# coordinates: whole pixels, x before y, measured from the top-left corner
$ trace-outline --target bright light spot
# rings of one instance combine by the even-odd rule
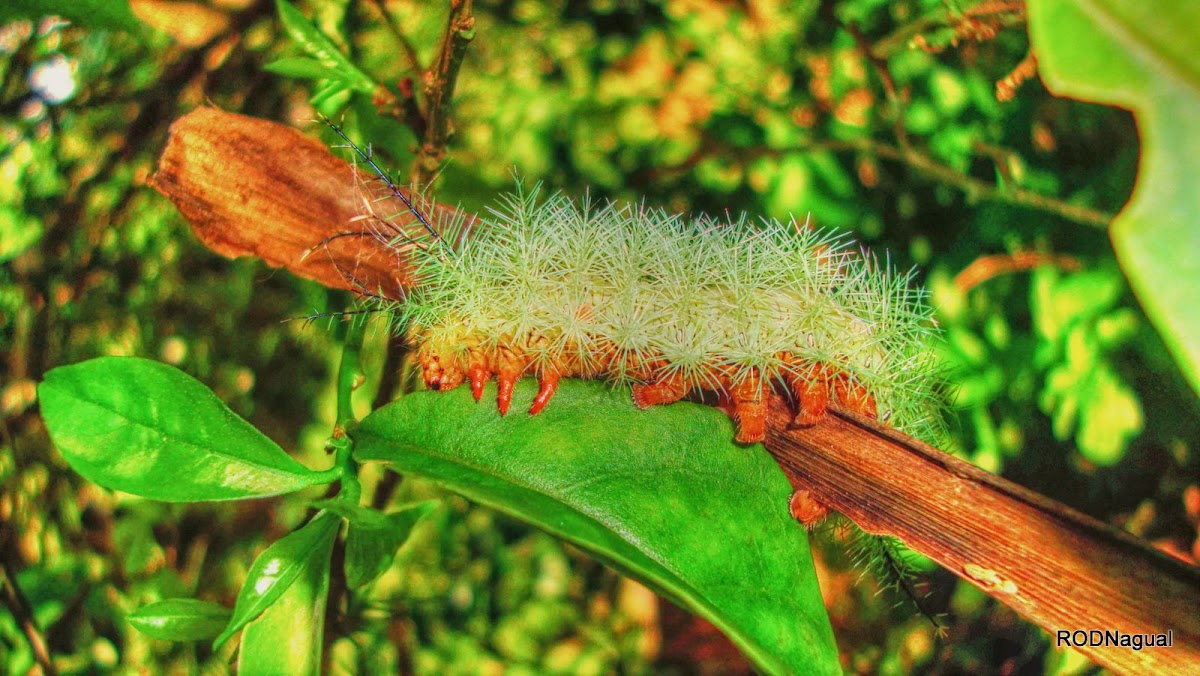
[[[271,559],[264,568],[261,575],[255,584],[255,592],[260,595],[264,595],[268,589],[277,582],[279,574],[282,569],[282,561],[279,559]]]
[[[29,72],[28,79],[29,86],[38,97],[50,104],[62,103],[72,97],[76,89],[76,84],[71,64],[63,55],[56,55],[34,65]]]

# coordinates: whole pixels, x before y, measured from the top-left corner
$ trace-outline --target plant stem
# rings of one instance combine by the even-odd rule
[[[370,0],[372,4],[381,16],[384,23],[396,39],[404,54],[409,66],[413,72],[417,72],[421,69],[416,49],[412,43],[400,28],[392,15],[387,9],[382,0]]]
[[[449,110],[458,74],[468,46],[475,34],[475,19],[472,13],[473,0],[454,0],[437,62],[424,74],[422,83],[425,127],[422,142],[413,166],[414,187],[419,191],[424,190],[432,182],[445,156],[445,146],[450,133]]]
[[[333,443],[337,453],[335,464],[341,469],[341,489],[339,496],[343,499],[356,504],[361,494],[361,486],[357,474],[358,467],[352,456],[353,444],[348,432],[358,423],[353,410],[352,394],[361,376],[360,357],[366,325],[365,320],[352,319],[347,327],[339,369],[337,384],[337,419],[333,433]]]
[[[0,555],[0,601],[9,611],[28,642],[36,662],[46,676],[56,676],[58,672],[52,662],[45,637],[37,624],[27,600],[19,586],[15,576],[10,570],[6,560]]]
[[[1078,223],[1103,228],[1107,227],[1113,218],[1111,214],[1072,204],[1062,200],[1021,188],[1003,188],[960,172],[912,148],[902,148],[879,142],[869,138],[854,140],[849,145],[858,150],[903,163],[931,179],[964,192],[970,201],[994,201],[1041,210]]]

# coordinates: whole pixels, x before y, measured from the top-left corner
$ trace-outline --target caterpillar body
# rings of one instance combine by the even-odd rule
[[[851,240],[792,221],[690,218],[638,205],[610,203],[598,206],[557,194],[543,197],[538,188],[517,190],[484,215],[467,223],[462,217],[430,220],[375,164],[369,156],[333,127],[382,179],[386,197],[400,197],[410,217],[380,213],[377,200],[365,199],[373,235],[415,263],[417,283],[389,313],[415,347],[424,382],[429,389],[449,390],[468,382],[477,401],[489,379],[498,380],[498,410],[507,415],[515,382],[528,374],[541,383],[529,413],[536,414],[549,404],[561,377],[604,378],[619,386],[631,386],[633,402],[641,408],[678,401],[691,392],[711,392],[737,425],[737,442],[763,441],[770,388],[779,388],[797,404],[796,426],[819,424],[831,404],[886,421],[919,437],[936,426],[933,322],[922,292],[910,285],[911,278],[854,246]]]
[[[738,425],[737,442],[763,441],[769,387],[785,388],[799,405],[795,423],[806,427],[820,422],[831,402],[872,418],[881,412],[906,427],[927,421],[929,404],[929,315],[907,278],[850,247],[848,241],[794,222],[694,219],[631,205],[580,205],[559,194],[541,200],[537,189],[508,196],[452,254],[419,256],[418,287],[396,311],[416,349],[425,384],[434,389],[451,389],[468,381],[477,400],[487,380],[498,379],[498,409],[507,413],[515,380],[529,373],[539,378],[541,386],[529,412],[535,414],[547,405],[562,377],[602,378],[632,386],[633,400],[638,407],[673,403],[693,391],[713,392]]]

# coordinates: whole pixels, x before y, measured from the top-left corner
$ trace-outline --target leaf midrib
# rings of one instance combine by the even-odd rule
[[[183,445],[227,458],[238,463],[255,467],[278,476],[300,478],[306,482],[319,474],[294,461],[282,448],[266,437],[262,437],[261,441],[276,449],[301,468],[301,472],[264,465],[239,457],[221,449],[207,446],[163,430],[139,419],[131,417],[125,413],[102,402],[80,396],[77,391],[69,390],[51,383],[43,383],[43,387],[48,385],[53,389],[58,389],[60,394],[65,393],[67,397],[99,408],[126,422],[130,425],[157,433],[167,442]]]
[[[677,579],[690,591],[692,596],[712,611],[712,616],[723,617],[724,615],[696,586],[689,578],[664,562],[652,552],[636,545],[621,534],[591,514],[565,502],[559,497],[549,493],[530,483],[524,482],[514,475],[497,475],[489,469],[455,456],[431,452],[427,447],[407,441],[397,440],[360,428],[359,434],[363,436],[373,436],[388,443],[407,446],[421,451],[423,455],[435,457],[444,462],[463,466],[485,475],[495,476],[513,485],[551,500],[567,508],[572,512],[589,520],[611,533],[628,546],[645,556]],[[568,533],[555,529],[566,539],[579,541]],[[362,459],[376,461],[389,462],[389,460],[368,457]],[[548,524],[545,528],[554,528]]]

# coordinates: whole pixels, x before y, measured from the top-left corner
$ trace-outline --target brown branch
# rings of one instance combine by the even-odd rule
[[[870,533],[894,536],[973,584],[1055,636],[1059,630],[1104,629],[1135,633],[1173,633],[1173,647],[1136,651],[1118,647],[1077,649],[1099,663],[1129,673],[1191,673],[1200,667],[1200,571],[1151,548],[1145,542],[865,418],[839,412],[811,430],[788,430],[791,414],[780,401],[772,409],[767,446],[793,482]]]
[[[1139,633],[1173,630],[1173,649],[1078,648],[1097,662],[1125,671],[1179,673],[1200,667],[1200,572],[1173,560],[1137,539],[868,420],[837,414],[812,430],[788,431],[789,412],[777,403],[773,410],[767,448],[797,485],[871,532],[895,536],[1047,630],[1110,629]],[[306,249],[343,229],[357,213],[347,197],[352,180],[349,167],[294,131],[274,124],[210,110],[193,113],[176,123],[155,185],[183,209],[200,237],[225,255],[256,255],[332,286],[348,288],[333,265],[316,268],[298,262]],[[377,253],[339,251],[346,266],[388,257]],[[383,291],[397,294],[408,279],[403,268]],[[194,136],[237,137],[236,144]],[[304,149],[281,147],[281,137]],[[179,152],[180,146],[206,152]],[[188,121],[199,114],[206,124]]]
[[[960,292],[966,293],[983,282],[998,276],[1031,269],[1043,265],[1052,265],[1068,271],[1078,271],[1082,265],[1076,257],[1029,251],[1020,251],[1009,254],[1001,254],[982,256],[976,259],[954,277],[954,284]]]
[[[45,676],[54,676],[58,673],[52,661],[45,636],[35,620],[32,609],[17,581],[14,572],[10,569],[5,552],[0,551],[0,601],[9,612],[30,646],[34,659]],[[8,531],[8,524],[0,524],[0,529]]]
[[[459,71],[469,43],[474,37],[475,18],[472,13],[472,0],[453,0],[447,27],[437,61],[423,76],[423,116],[425,123],[423,139],[414,162],[413,173],[415,186],[422,190],[430,184],[438,171],[445,156],[445,147],[451,131],[449,109]]]

